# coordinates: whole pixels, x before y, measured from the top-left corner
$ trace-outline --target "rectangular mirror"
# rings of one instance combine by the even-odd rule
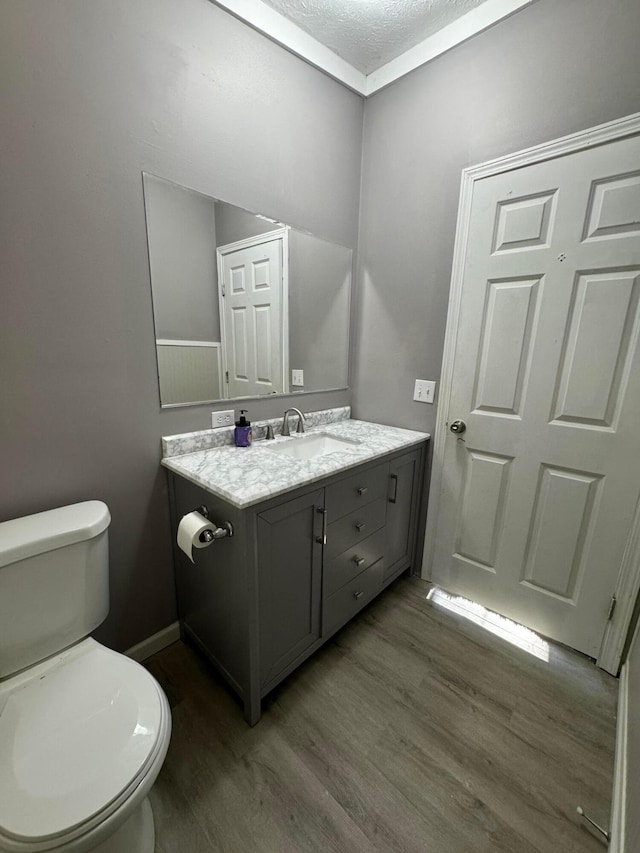
[[[341,389],[347,387],[352,266],[352,250],[329,242],[301,230],[143,172],[143,182],[161,405],[167,407],[277,394]]]

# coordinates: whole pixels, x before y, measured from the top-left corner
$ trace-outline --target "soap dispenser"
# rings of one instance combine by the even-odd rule
[[[236,447],[250,447],[252,440],[252,433],[251,422],[244,417],[248,410],[240,410],[240,419],[235,422],[234,439]]]

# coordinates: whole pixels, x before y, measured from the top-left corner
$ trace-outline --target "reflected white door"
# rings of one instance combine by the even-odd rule
[[[594,657],[598,654],[619,569],[640,491],[640,140],[637,136],[474,182],[448,425],[458,418],[467,423],[464,435],[448,433],[432,576],[434,582]]]
[[[285,306],[283,287],[284,234],[280,232],[276,237],[272,233],[218,249],[218,261],[223,347],[225,362],[226,397],[255,396],[285,391]]]

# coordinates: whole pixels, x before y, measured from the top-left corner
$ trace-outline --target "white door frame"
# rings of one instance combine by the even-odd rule
[[[281,313],[282,323],[280,332],[281,336],[282,356],[282,393],[288,393],[290,389],[289,380],[290,375],[289,366],[289,243],[288,239],[290,226],[284,227],[239,240],[235,242],[217,247],[216,252],[218,279],[218,297],[222,351],[223,374],[228,370],[224,299],[222,295],[222,286],[224,278],[223,257],[236,251],[253,247],[265,242],[277,239],[282,240],[282,273],[281,294],[282,298]],[[228,399],[228,388],[225,380],[221,387],[224,392],[224,397]]]
[[[439,509],[438,504],[442,481],[445,444],[448,435],[446,423],[451,393],[458,324],[461,306],[463,275],[469,231],[474,185],[476,181],[502,173],[594,147],[605,143],[640,134],[640,112],[632,115],[486,162],[463,170],[462,175],[444,349],[430,483],[427,525],[423,558],[422,577],[429,580],[431,574]],[[640,590],[640,503],[637,509],[615,588],[617,603],[616,618],[608,623],[597,661],[598,665],[609,672],[617,672],[636,599]]]

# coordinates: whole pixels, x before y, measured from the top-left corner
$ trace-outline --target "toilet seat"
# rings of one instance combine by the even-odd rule
[[[14,691],[8,683],[8,696],[0,713],[0,849],[45,850],[58,847],[103,823],[133,795],[155,763],[163,760],[168,740],[169,716],[166,700],[155,680],[144,668],[130,659],[105,648],[89,638],[61,655],[52,666],[28,678],[17,676]]]

